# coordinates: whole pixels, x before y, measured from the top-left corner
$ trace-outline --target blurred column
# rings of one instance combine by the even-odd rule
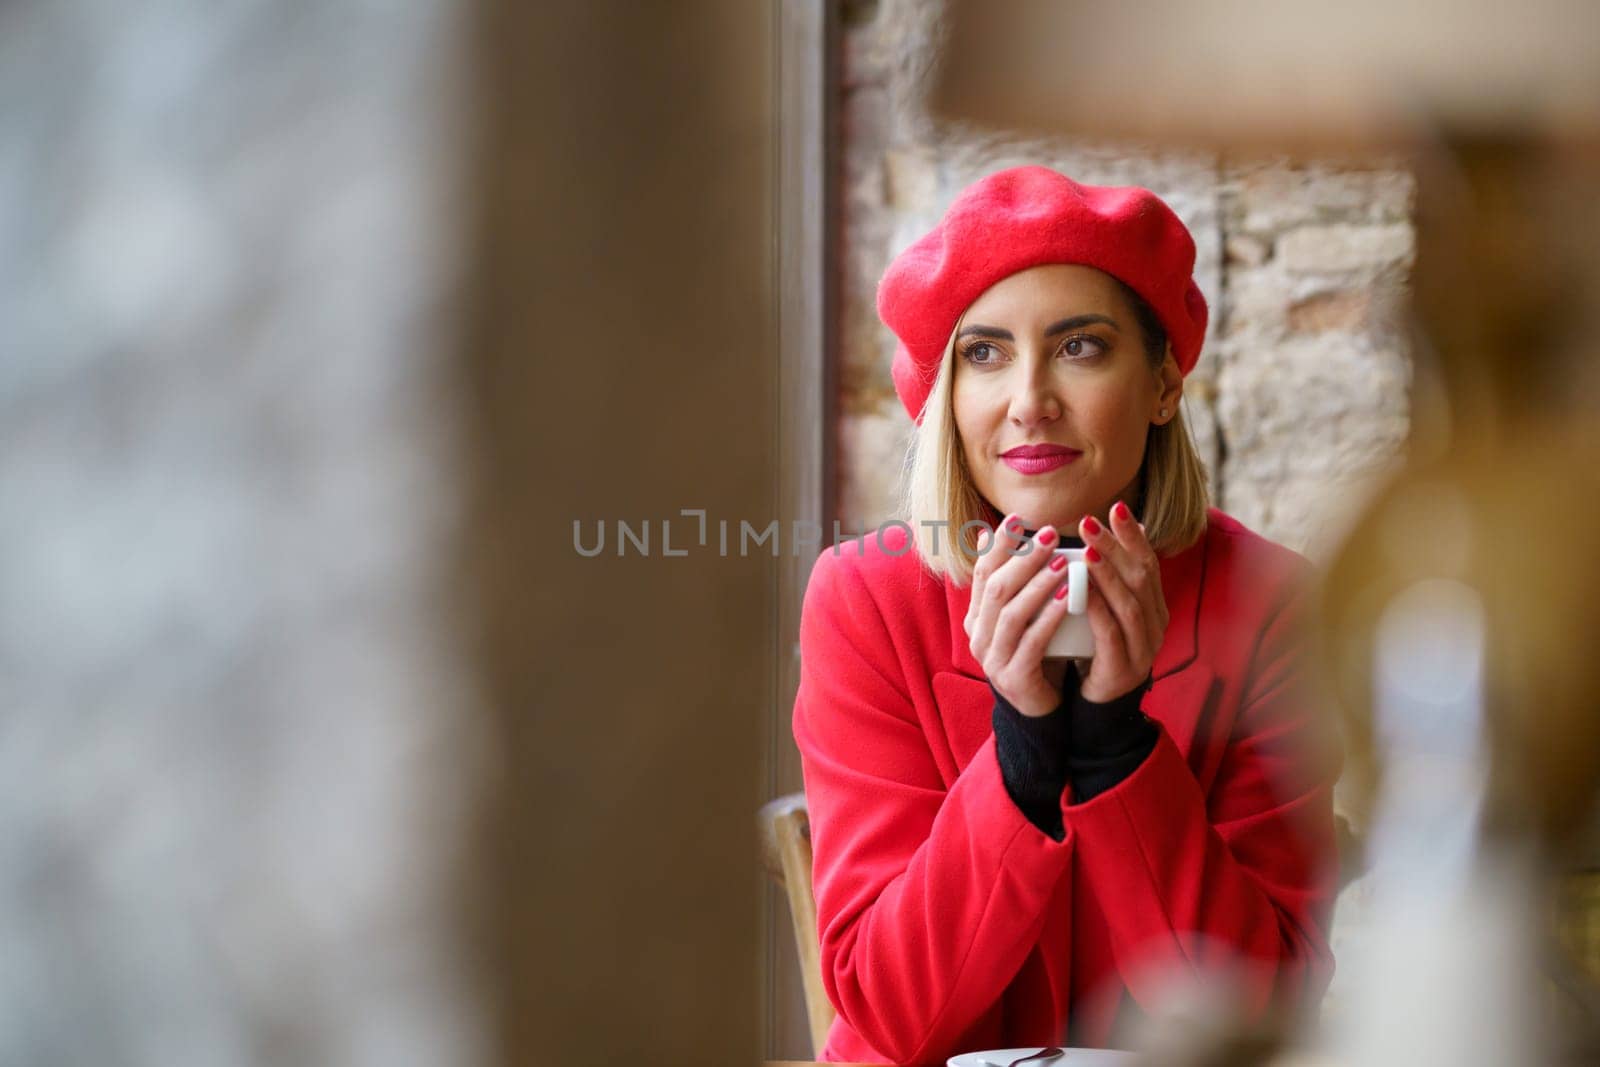
[[[480,117],[474,195],[477,211],[467,363],[474,496],[464,563],[480,596],[481,668],[501,740],[498,785],[480,841],[481,944],[498,977],[502,1063],[738,1063],[758,1059],[760,879],[753,818],[765,786],[761,739],[775,684],[776,544],[746,544],[741,521],[760,532],[778,515],[775,477],[777,375],[772,290],[771,5],[735,0],[693,5],[482,0],[476,42]],[[575,524],[587,549],[603,527],[605,548],[591,559],[577,551]],[[618,541],[618,523],[646,536],[648,549]]]

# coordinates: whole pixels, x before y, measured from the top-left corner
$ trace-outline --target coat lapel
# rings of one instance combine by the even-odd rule
[[[1205,571],[1208,535],[1203,535],[1196,543],[1175,556],[1161,558],[1160,563],[1162,586],[1169,613],[1169,624],[1152,666],[1153,681],[1158,681],[1182,669],[1193,661],[1197,654],[1197,636]]]
[[[1203,660],[1195,660],[1186,667],[1156,681],[1142,703],[1141,708],[1148,716],[1161,722],[1180,753],[1185,757],[1204,789],[1208,787],[1221,751],[1211,752],[1217,733],[1211,721],[1217,712],[1217,684],[1213,669]],[[1196,751],[1196,744],[1207,745],[1207,751]]]

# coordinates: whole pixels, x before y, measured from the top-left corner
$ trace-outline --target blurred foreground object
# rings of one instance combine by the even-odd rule
[[[1490,780],[1485,724],[1486,682],[1484,671],[1490,636],[1485,598],[1462,578],[1427,578],[1385,597],[1382,615],[1365,635],[1374,637],[1374,734],[1385,772],[1371,840],[1378,922],[1342,964],[1356,970],[1350,1025],[1337,1028],[1331,1038],[1346,1062],[1488,1064],[1549,1061],[1542,1029],[1534,1025],[1539,990],[1534,955],[1539,936],[1530,894],[1537,876],[1528,845],[1517,837],[1485,837],[1483,820]],[[1427,989],[1421,998],[1394,995],[1406,987]]]
[[[1600,8],[1552,1],[1514,10],[1491,4],[1341,5],[1026,4],[953,2],[948,49],[934,101],[945,118],[1080,136],[1156,137],[1243,152],[1405,152],[1418,176],[1419,253],[1415,284],[1415,414],[1408,466],[1372,501],[1327,574],[1322,640],[1328,679],[1345,714],[1356,821],[1376,826],[1373,952],[1356,1005],[1341,1017],[1328,1045],[1338,1062],[1594,1062],[1597,1018],[1595,980],[1554,947],[1550,904],[1592,908],[1595,895],[1561,888],[1596,861],[1594,834],[1600,775],[1600,663],[1588,645],[1600,622],[1600,559],[1593,550],[1600,511],[1600,439],[1592,427],[1600,301]],[[1595,918],[1569,911],[1558,920],[1571,946]],[[1213,1062],[1230,1037],[1192,1046],[1193,1062]]]
[[[1600,559],[1593,550],[1600,513],[1600,447],[1581,383],[1593,375],[1596,308],[1600,308],[1600,212],[1592,198],[1600,167],[1594,148],[1492,133],[1451,137],[1419,149],[1419,261],[1416,285],[1419,369],[1431,408],[1418,421],[1409,468],[1375,498],[1327,574],[1323,636],[1326,665],[1353,741],[1354,798],[1371,805],[1379,832],[1397,830],[1395,841],[1375,841],[1376,915],[1367,1004],[1347,1021],[1362,1063],[1451,1042],[1457,1062],[1594,1062],[1600,989],[1550,928],[1593,924],[1593,900],[1566,888],[1593,866],[1600,758],[1600,666],[1587,642],[1600,623]],[[1428,992],[1404,1017],[1392,1005],[1418,985]],[[1430,596],[1433,605],[1399,626],[1396,617]],[[1478,627],[1479,656],[1465,646],[1467,621]],[[1549,1036],[1542,1050],[1528,1047],[1536,1034]]]
[[[1553,137],[1580,137],[1591,131],[1600,89],[1600,8],[1587,0],[1548,0],[1517,6],[1486,0],[1419,0],[1406,4],[1359,0],[1340,3],[1150,0],[1093,3],[1082,0],[950,0],[949,41],[932,107],[944,116],[999,127],[1045,130],[1089,137],[1146,138],[1224,147],[1296,150],[1407,148],[1419,122],[1455,129],[1538,129]]]

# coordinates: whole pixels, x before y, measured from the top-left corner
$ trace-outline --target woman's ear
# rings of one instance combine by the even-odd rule
[[[1164,359],[1157,373],[1157,391],[1151,413],[1151,421],[1159,425],[1164,425],[1176,416],[1183,389],[1183,377],[1174,357],[1169,343],[1166,348]]]

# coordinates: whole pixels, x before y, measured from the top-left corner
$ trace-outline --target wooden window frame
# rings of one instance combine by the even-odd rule
[[[785,543],[791,542],[797,523],[815,523],[827,544],[835,517],[836,363],[838,328],[838,101],[839,0],[776,0],[773,23],[774,198],[773,202],[776,338],[779,363],[776,432],[776,504]],[[798,623],[805,587],[816,551],[796,553],[791,546],[782,553],[776,573],[775,670],[766,732],[765,783],[769,798],[803,789],[799,758],[789,723],[799,679]],[[794,1058],[810,1045],[793,937],[782,894],[771,888],[763,908],[765,979],[763,1036],[769,1058]]]

